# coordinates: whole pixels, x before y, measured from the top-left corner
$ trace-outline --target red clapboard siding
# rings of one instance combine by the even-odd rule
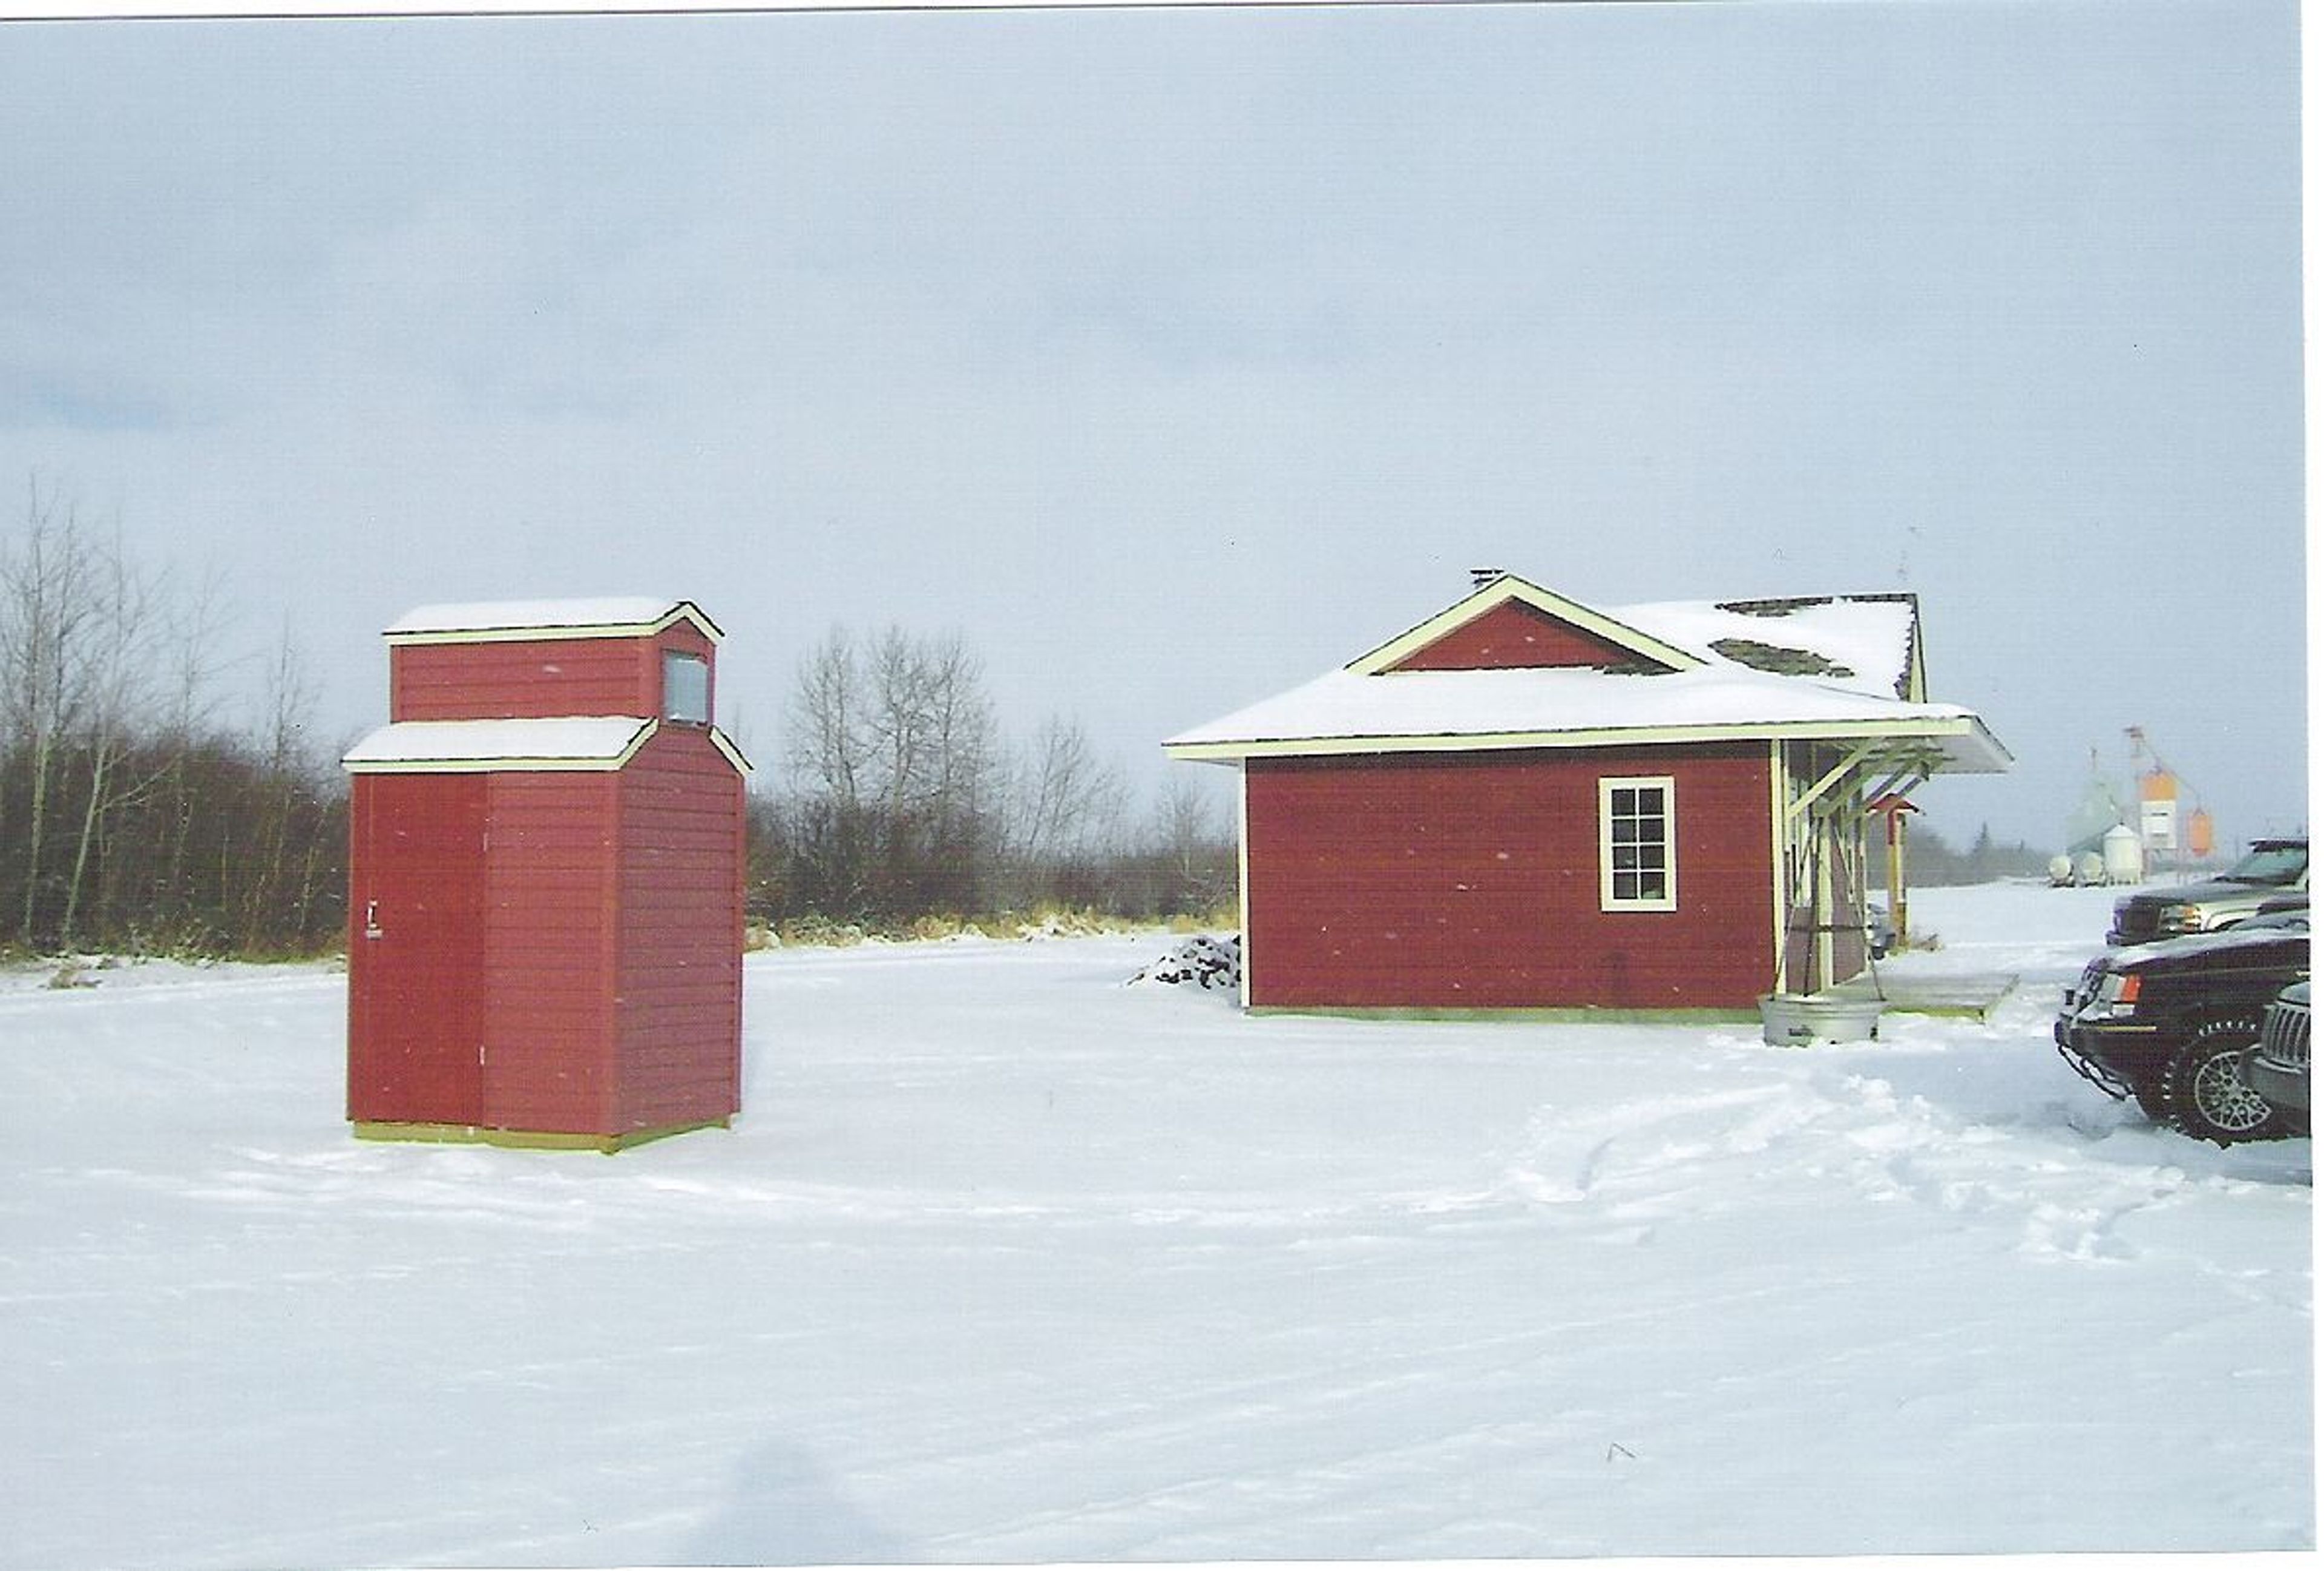
[[[1434,670],[1526,668],[1533,669],[1637,663],[1639,657],[1618,645],[1528,605],[1509,601],[1480,615],[1401,661],[1393,669],[1402,670]]]
[[[618,1046],[622,1095],[614,1118],[622,1129],[642,1129],[729,1117],[739,1108],[743,785],[731,765],[700,729],[673,726],[659,732],[620,775]]]
[[[492,642],[411,644],[391,649],[391,708],[393,720],[547,717],[579,715],[650,715],[659,713],[659,671],[651,687],[645,686],[637,641],[612,639],[565,639]]]
[[[1250,1001],[1255,1007],[1748,1007],[1772,984],[1770,785],[1766,748],[1749,745],[1634,752],[1600,750],[1250,761],[1246,767]],[[1631,773],[1674,778],[1679,910],[1666,913],[1600,910],[1599,780]]]
[[[492,774],[491,852],[487,875],[488,933],[484,962],[488,999],[485,1075],[488,1122],[495,1127],[572,1133],[612,1133],[607,1114],[613,1040],[604,956],[613,931],[607,851],[613,835],[617,777],[610,773]]]
[[[401,644],[391,648],[391,718],[401,721],[476,718],[530,718],[582,715],[661,715],[661,655],[666,651],[692,653],[710,661],[715,646],[690,624],[679,623],[653,638],[574,638]]]

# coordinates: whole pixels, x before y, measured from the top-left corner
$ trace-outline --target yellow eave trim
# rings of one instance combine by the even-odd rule
[[[1164,744],[1165,755],[1178,761],[1201,762],[1268,757],[1628,746],[1791,738],[1810,739],[1893,739],[1899,742],[1960,736],[1978,737],[1991,748],[2005,768],[2015,760],[1977,719],[1963,717],[1903,725],[1887,721],[1774,723],[1737,725],[1709,725],[1646,728],[1604,727],[1578,730],[1297,738]]]
[[[343,762],[343,768],[350,773],[555,772],[612,772],[625,767],[659,730],[660,721],[648,722],[617,755],[586,758],[485,757],[448,759]],[[712,744],[741,775],[749,776],[755,767],[732,739],[715,726],[704,728]]]
[[[615,772],[625,765],[634,752],[614,759],[501,758],[346,762],[343,767],[349,774],[426,774],[507,772]]]
[[[680,601],[660,618],[649,623],[568,626],[531,626],[461,630],[420,630],[385,633],[383,636],[389,644],[398,646],[635,638],[654,636],[682,621],[691,623],[715,644],[724,642],[724,631],[690,601]]]
[[[736,744],[721,730],[714,725],[708,728],[709,738],[716,748],[741,774],[747,776],[753,772],[753,766]]]
[[[1499,605],[1517,601],[1637,654],[1681,670],[1703,667],[1707,662],[1702,658],[1513,575],[1505,575],[1483,586],[1456,604],[1348,664],[1346,670],[1361,675],[1379,674]]]

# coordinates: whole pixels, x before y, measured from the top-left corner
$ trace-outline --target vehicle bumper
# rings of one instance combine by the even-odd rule
[[[2086,1078],[2118,1100],[2131,1097],[2138,1087],[2159,1084],[2168,1063],[2172,1044],[2153,1025],[2098,1024],[2071,1016],[2061,1016],[2053,1024],[2053,1039],[2062,1057]]]
[[[2242,1078],[2255,1092],[2277,1107],[2292,1109],[2304,1114],[2310,1110],[2310,1078],[2305,1073],[2280,1067],[2254,1053],[2246,1056],[2238,1067]]]
[[[2107,933],[2105,941],[2107,947],[2113,948],[2132,947],[2219,929],[2212,928],[2175,927],[2136,932],[2126,931],[2118,927],[2111,927]]]

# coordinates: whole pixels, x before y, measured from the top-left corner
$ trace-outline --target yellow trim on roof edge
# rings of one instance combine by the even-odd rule
[[[431,774],[500,772],[616,772],[635,754],[633,749],[617,758],[592,759],[493,758],[346,762],[342,766],[349,774]]]
[[[1348,664],[1344,669],[1360,676],[1379,674],[1499,605],[1515,600],[1640,655],[1682,670],[1704,667],[1705,660],[1512,574],[1503,574],[1476,590],[1463,599]]]
[[[1176,760],[1195,762],[1231,761],[1246,758],[1651,745],[1788,738],[1809,739],[1892,738],[1901,742],[1952,737],[1981,738],[2005,766],[2015,758],[1975,717],[1937,718],[1903,725],[1886,721],[1816,721],[1637,728],[1609,727],[1553,732],[1469,733],[1380,736],[1345,736],[1164,744],[1165,755]]]
[[[660,721],[649,721],[617,755],[586,758],[547,759],[528,757],[341,762],[347,773],[382,774],[393,773],[536,772],[613,772],[626,766],[660,729]],[[715,725],[705,728],[714,746],[742,776],[755,772],[752,763],[732,739]]]
[[[753,772],[754,767],[734,742],[715,725],[708,728],[710,739],[715,747],[741,774],[747,776]]]
[[[460,630],[420,630],[383,633],[386,642],[395,646],[632,638],[656,635],[681,621],[693,623],[714,644],[723,642],[724,632],[690,600],[678,602],[670,611],[652,623],[572,626],[533,626]]]

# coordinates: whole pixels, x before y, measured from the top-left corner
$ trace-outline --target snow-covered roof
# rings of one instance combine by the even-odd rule
[[[658,726],[654,720],[630,716],[567,717],[395,722],[373,731],[345,755],[342,765],[351,772],[452,772],[463,771],[530,769],[563,771],[613,770],[633,755]]]
[[[660,721],[638,716],[564,716],[545,718],[482,719],[395,722],[372,731],[343,757],[342,765],[350,773],[613,771],[630,762],[659,728]],[[704,727],[709,741],[741,774],[749,775],[753,766],[734,743],[715,726]]]
[[[1738,602],[1661,602],[1609,609],[1606,615],[1709,659],[1723,659],[1782,674],[1812,674],[1821,680],[1882,697],[1912,697],[1919,616],[1910,596],[1882,595]]]
[[[1751,602],[1672,602],[1589,612],[1592,622],[1633,643],[1683,654],[1682,669],[1648,670],[1572,667],[1464,670],[1393,670],[1400,655],[1511,598],[1537,606],[1572,605],[1520,580],[1505,577],[1370,656],[1170,739],[1164,746],[1176,758],[1222,761],[1251,756],[1705,742],[1782,737],[1893,741],[1924,752],[1940,768],[1977,773],[2006,771],[2011,757],[1972,710],[1921,699],[1916,606],[1910,597],[1892,596]]]
[[[1885,699],[1836,684],[1763,673],[1725,661],[1698,670],[1667,674],[1617,674],[1585,669],[1398,671],[1368,676],[1342,670],[1172,738],[1165,747],[1184,758],[1227,758],[1254,754],[1374,751],[1433,744],[1440,747],[1610,745],[1629,742],[1719,741],[1785,735],[1805,737],[1886,737],[1927,739],[1952,769],[1991,772],[2007,768],[2008,755],[1973,712],[1958,707]]]
[[[584,598],[433,604],[418,607],[399,617],[383,631],[390,642],[486,641],[543,637],[638,636],[658,632],[681,619],[691,621],[714,641],[724,636],[721,629],[690,600],[633,596]]]

